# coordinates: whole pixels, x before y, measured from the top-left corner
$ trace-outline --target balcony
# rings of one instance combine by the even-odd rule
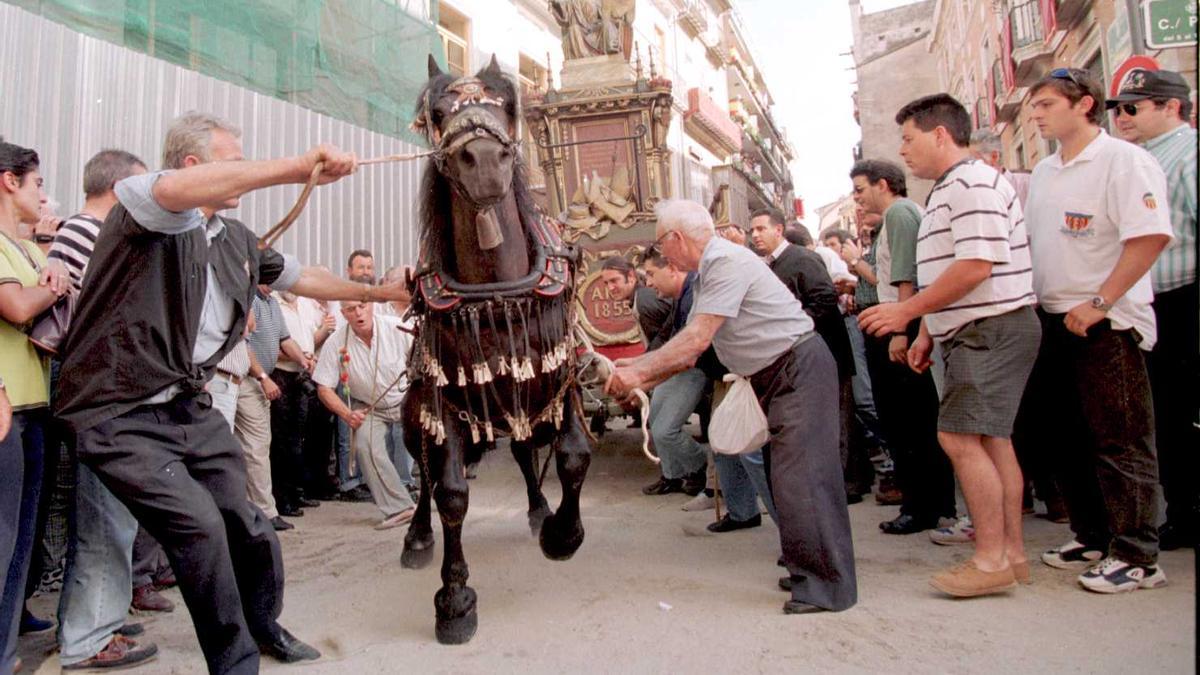
[[[695,87],[688,91],[688,107],[684,114],[685,130],[695,139],[716,155],[722,157],[741,151],[742,145],[742,131],[726,112],[704,92]]]
[[[1011,8],[1009,20],[1012,56],[1015,72],[1015,85],[1020,86],[1027,86],[1041,77],[1049,68],[1053,61],[1055,45],[1053,39],[1054,21],[1054,0],[1026,0]]]
[[[678,15],[678,21],[691,38],[696,38],[707,32],[709,27],[707,15],[704,7],[704,3],[698,0],[684,0],[683,4],[683,8]]]

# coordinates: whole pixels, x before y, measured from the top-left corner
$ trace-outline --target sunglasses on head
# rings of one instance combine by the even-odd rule
[[[1080,79],[1088,75],[1087,71],[1071,68],[1057,68],[1050,72],[1050,77],[1057,79],[1061,79],[1070,81],[1086,91],[1089,87]]]

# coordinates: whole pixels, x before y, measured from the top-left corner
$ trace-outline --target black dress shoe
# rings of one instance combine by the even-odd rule
[[[777,558],[776,564],[777,566],[786,568],[787,566],[786,562],[783,556],[782,555]]]
[[[863,502],[863,498],[862,494],[854,493],[848,493],[846,499],[847,505],[851,505],[856,504]]]
[[[295,517],[302,517],[304,514],[303,510],[296,506],[288,504],[276,507],[280,516]]]
[[[338,501],[351,502],[368,502],[373,501],[370,491],[367,487],[360,485],[350,489],[339,493],[337,497]]]
[[[778,585],[781,590],[790,592],[793,587],[793,583],[792,579],[790,575],[779,578]]]
[[[756,514],[747,520],[741,521],[732,519],[728,514],[717,521],[707,525],[707,530],[714,533],[721,533],[757,527],[761,526],[762,520],[761,515]]]
[[[825,612],[829,610],[797,600],[788,600],[783,607],[783,614],[808,614]]]
[[[270,521],[275,531],[284,531],[294,529],[294,525],[284,520],[281,516],[276,516]]]
[[[315,660],[321,657],[319,651],[298,639],[285,629],[281,628],[279,635],[268,641],[260,641],[258,645],[261,653],[265,654],[285,663],[292,663],[304,660]]]
[[[314,499],[310,499],[301,497],[297,502],[297,506],[303,508],[318,508],[321,504],[321,502]]]
[[[930,529],[935,528],[937,524],[937,519],[923,519],[907,514],[902,514],[892,520],[880,523],[879,526],[882,531],[887,534],[901,535],[917,533]]]
[[[685,475],[681,480],[681,491],[688,496],[695,496],[705,489],[707,481],[707,473],[706,468],[701,468],[695,472]]]
[[[661,495],[682,492],[682,481],[679,479],[668,479],[661,476],[656,482],[642,488],[642,493],[646,495]]]

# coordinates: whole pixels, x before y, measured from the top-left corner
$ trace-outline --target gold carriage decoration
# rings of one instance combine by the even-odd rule
[[[653,205],[671,195],[671,152],[666,144],[672,117],[672,82],[651,72],[650,79],[642,77],[640,59],[625,81],[611,79],[612,68],[604,72],[608,80],[588,82],[585,59],[565,64],[564,81],[570,73],[573,87],[526,93],[523,109],[525,119],[537,147],[538,161],[546,179],[546,209],[563,224],[563,239],[583,250],[577,292],[582,326],[597,345],[619,345],[639,342],[640,335],[630,303],[611,299],[599,279],[599,262],[611,255],[622,255],[633,262],[654,240]]]

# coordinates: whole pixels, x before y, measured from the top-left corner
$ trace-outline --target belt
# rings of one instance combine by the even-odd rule
[[[216,372],[216,376],[222,377],[235,385],[235,386],[240,385],[245,376],[236,375],[219,369]]]

